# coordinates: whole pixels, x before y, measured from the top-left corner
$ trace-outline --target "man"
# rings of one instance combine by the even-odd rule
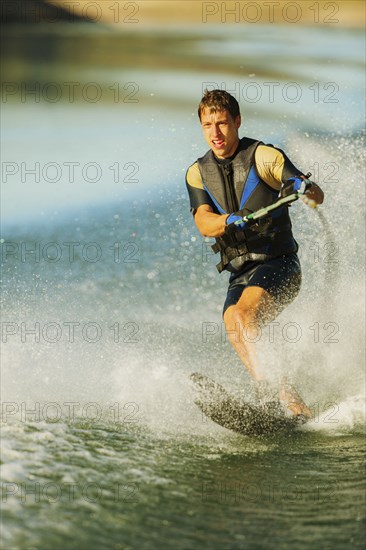
[[[260,404],[268,410],[276,409],[279,399],[292,415],[303,421],[311,417],[311,412],[293,388],[283,380],[275,393],[268,382],[269,376],[258,360],[254,340],[263,324],[271,321],[298,295],[301,282],[301,269],[297,254],[298,246],[292,234],[288,206],[284,205],[257,221],[244,223],[242,218],[252,212],[275,203],[279,199],[297,191],[307,189],[303,200],[314,205],[323,203],[323,191],[295,167],[281,150],[250,138],[238,139],[241,120],[239,106],[235,98],[223,90],[206,91],[197,109],[205,139],[211,150],[189,167],[186,177],[191,206],[197,228],[204,237],[215,237],[214,252],[220,252],[221,260],[217,267],[219,271],[227,270],[231,272],[228,291],[223,311],[224,321],[229,340],[252,377]]]

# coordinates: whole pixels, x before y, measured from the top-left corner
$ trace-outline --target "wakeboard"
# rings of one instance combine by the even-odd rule
[[[195,403],[206,416],[221,426],[228,429],[243,435],[252,435],[257,436],[275,434],[281,432],[289,432],[299,427],[299,423],[296,417],[286,415],[280,404],[271,411],[265,409],[254,404],[248,403],[229,393],[224,387],[214,380],[200,373],[193,373],[190,377],[197,393]]]

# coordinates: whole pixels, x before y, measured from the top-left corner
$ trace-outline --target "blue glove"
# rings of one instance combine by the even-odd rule
[[[246,226],[246,222],[243,221],[243,217],[240,211],[239,212],[231,213],[226,220],[226,225],[235,224],[235,228],[238,229],[242,229]],[[239,223],[234,223],[237,222]]]
[[[304,193],[306,189],[306,183],[304,179],[305,178],[297,177],[292,177],[288,179],[287,184],[290,184],[290,182],[293,186],[293,191],[295,192]]]
[[[307,178],[296,176],[288,179],[286,183],[282,185],[280,193],[280,197],[286,197],[294,193],[304,194],[307,189],[311,186],[311,182]]]

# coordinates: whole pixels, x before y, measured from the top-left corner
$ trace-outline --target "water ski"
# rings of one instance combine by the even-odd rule
[[[194,384],[197,395],[195,403],[206,416],[221,426],[244,435],[254,435],[258,436],[268,434],[290,431],[299,426],[298,420],[294,417],[286,416],[284,412],[279,407],[275,407],[273,411],[264,410],[262,407],[247,403],[230,394],[225,388],[215,381],[207,376],[197,373],[193,373],[190,377]]]

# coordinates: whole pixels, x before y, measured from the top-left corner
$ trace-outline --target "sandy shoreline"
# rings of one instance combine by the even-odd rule
[[[361,0],[340,0],[335,2],[306,0],[292,2],[288,0],[234,1],[223,2],[215,1],[211,2],[196,0],[139,0],[128,2],[121,0],[100,0],[91,2],[87,0],[79,0],[75,2],[68,0],[46,0],[52,4],[57,5],[69,10],[74,10],[75,15],[83,15],[95,21],[112,23],[126,27],[148,24],[177,24],[181,23],[202,24],[233,24],[252,25],[256,23],[304,25],[316,26],[320,25],[330,28],[365,28],[365,3]]]

